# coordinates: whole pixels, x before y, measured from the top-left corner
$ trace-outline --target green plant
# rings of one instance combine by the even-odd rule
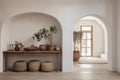
[[[56,33],[57,33],[57,29],[55,25],[50,27],[51,34]]]
[[[24,46],[23,45],[21,42],[15,41],[15,51],[17,51],[22,50]]]
[[[43,28],[41,29],[37,32],[38,33],[33,34],[32,38],[35,39],[36,37],[37,41],[40,41],[42,38],[47,39],[49,36],[49,31],[47,29]]]
[[[74,31],[73,34],[73,38],[74,46],[74,50],[76,49],[76,45],[78,42],[79,44],[82,37],[82,32],[80,31]]]
[[[51,44],[52,42],[53,34],[57,33],[57,29],[56,26],[52,26],[48,29],[50,30],[48,30],[45,28],[40,29],[37,33],[33,34],[32,38],[35,39],[36,37],[37,41],[42,41],[40,40],[44,38],[45,39],[50,39]]]
[[[24,46],[21,42],[15,41],[15,46],[21,47],[25,47]]]
[[[52,45],[53,41],[52,43],[53,39],[52,41],[53,37],[53,34],[57,33],[57,29],[56,26],[51,26],[49,32],[50,30],[50,42]]]

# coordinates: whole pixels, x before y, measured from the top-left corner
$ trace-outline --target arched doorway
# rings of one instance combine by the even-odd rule
[[[49,27],[55,25],[57,28],[57,34],[53,35],[56,36],[56,39],[53,39],[54,44],[55,44],[61,47],[62,49],[62,30],[61,25],[58,20],[54,17],[50,15],[38,12],[29,12],[27,13],[23,13],[15,15],[11,17],[5,22],[4,23],[2,27],[1,34],[1,54],[3,51],[8,50],[9,46],[10,43],[14,44],[15,41],[19,41],[22,42],[25,47],[29,46],[33,44],[37,46],[39,46],[40,44],[44,44],[48,43],[44,40],[40,42],[34,41],[33,42],[32,35],[36,32],[41,28],[45,28],[44,27],[49,29]],[[14,57],[9,58],[9,65],[8,63],[9,68],[12,68],[13,62],[17,60],[18,59],[16,55],[16,59],[15,57],[13,58]],[[0,56],[1,56],[1,60],[0,64],[3,66],[3,59],[2,55],[3,57],[2,53]],[[29,59],[27,56],[26,60],[34,59],[32,57],[32,55]],[[54,61],[55,65],[56,64],[56,60],[53,60],[53,58],[48,58],[53,61]],[[0,68],[0,72],[4,71],[3,70],[3,67],[2,67]],[[25,57],[21,57],[21,59],[24,58],[25,60]],[[47,58],[46,59],[47,61]]]
[[[75,25],[74,30],[75,31],[80,31],[82,34],[82,39],[81,37],[79,44],[78,42],[77,47],[79,47],[81,57],[85,57],[84,59],[82,58],[79,59],[79,61],[77,61],[77,63],[82,64],[82,63],[87,64],[97,64],[95,63],[100,64],[107,63],[108,59],[108,33],[106,27],[106,26],[99,18],[92,16],[87,16],[82,18],[81,18],[79,22]],[[106,62],[100,62],[95,61],[95,62],[90,61],[91,57],[90,59],[91,56],[93,58],[94,57],[96,58],[92,61],[97,60],[96,57],[99,57],[101,60],[102,61],[102,59]]]

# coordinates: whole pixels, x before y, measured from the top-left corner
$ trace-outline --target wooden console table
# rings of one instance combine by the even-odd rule
[[[60,69],[60,63],[61,65],[60,61],[60,57],[61,51],[3,51],[3,68],[4,72],[6,72],[8,68],[8,62],[7,58],[8,60],[8,55],[18,55],[16,56],[25,55],[38,55],[42,56],[43,55],[47,56],[52,55],[57,55],[57,71],[61,70]]]

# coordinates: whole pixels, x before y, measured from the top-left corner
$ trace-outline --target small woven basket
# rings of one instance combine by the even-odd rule
[[[29,71],[34,72],[39,71],[40,67],[40,61],[38,60],[32,60],[28,63],[28,67]]]
[[[27,62],[25,61],[16,61],[13,66],[14,70],[14,71],[19,72],[23,72],[27,70]]]
[[[41,71],[48,72],[49,72],[53,71],[53,63],[49,61],[44,61],[46,62],[42,62],[41,65]]]

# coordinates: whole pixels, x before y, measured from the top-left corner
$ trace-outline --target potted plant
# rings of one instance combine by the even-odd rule
[[[49,48],[53,48],[52,44],[53,46],[52,38],[53,40],[53,36],[56,32],[57,34],[57,28],[55,26],[51,26],[49,30],[45,28],[40,29],[37,33],[33,34],[32,38],[35,39],[37,39],[37,41],[41,41],[41,39],[45,39],[45,40],[49,39],[50,41],[50,45],[47,45],[47,46],[49,50],[54,50]],[[40,50],[46,50],[46,46],[45,45],[41,45],[40,48],[43,48]]]
[[[15,51],[17,51],[24,50],[22,48],[24,47],[22,43],[17,41],[15,41]]]
[[[53,39],[52,41],[53,37],[53,36],[56,32],[57,34],[57,30],[56,26],[51,26],[49,32],[50,30],[50,43],[53,44]]]
[[[77,46],[76,48],[76,45],[78,42],[79,44],[82,37],[82,32],[80,31],[74,31],[73,34],[73,39],[74,45],[74,49],[73,54],[74,52],[73,57],[74,61],[78,61],[80,57],[80,52],[78,48]]]
[[[49,51],[50,49],[51,51],[54,50],[55,46],[53,43],[53,37],[56,32],[57,34],[57,30],[56,26],[51,26],[49,30],[49,34],[50,44],[47,45]]]
[[[43,28],[41,29],[37,32],[33,34],[32,38],[35,39],[37,39],[37,41],[41,41],[43,39],[47,39],[50,35],[49,34],[49,30],[45,29],[47,28]],[[40,50],[45,51],[46,49],[46,45],[40,45],[39,48]]]

